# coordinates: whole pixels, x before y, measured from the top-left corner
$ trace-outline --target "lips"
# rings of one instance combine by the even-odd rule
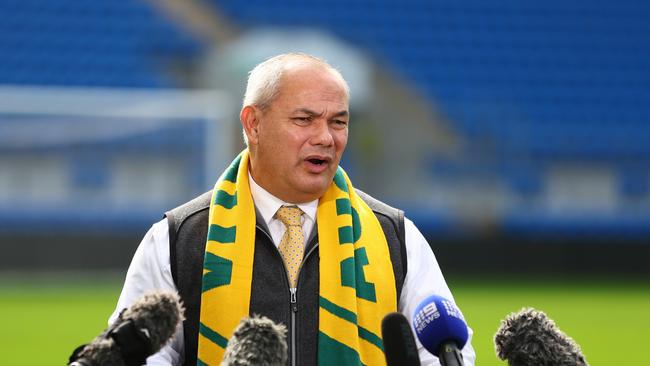
[[[312,155],[307,157],[304,161],[308,171],[316,174],[321,173],[326,170],[330,163],[332,159],[328,156],[316,155]]]

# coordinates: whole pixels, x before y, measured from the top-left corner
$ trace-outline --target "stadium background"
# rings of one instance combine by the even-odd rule
[[[237,114],[247,70],[265,58],[281,52],[302,51],[319,55],[341,69],[352,89],[351,139],[343,164],[357,186],[403,209],[426,235],[474,332],[479,365],[499,365],[490,341],[502,317],[527,305],[547,311],[582,347],[591,365],[649,362],[646,330],[650,324],[650,142],[650,5],[642,1],[424,1],[259,1],[175,0],[102,2],[83,0],[0,0],[0,314],[0,353],[6,365],[62,364],[72,349],[100,332],[114,305],[131,256],[144,232],[163,212],[210,188],[222,168],[242,146]]]

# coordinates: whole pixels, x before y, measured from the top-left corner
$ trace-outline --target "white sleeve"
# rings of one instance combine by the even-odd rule
[[[115,310],[109,319],[109,324],[113,323],[121,311],[132,304],[145,294],[157,290],[177,291],[171,274],[168,225],[167,220],[163,219],[152,226],[142,240],[134,255],[128,270],[123,288]],[[147,365],[165,366],[170,365],[182,365],[184,349],[183,336],[183,330],[180,326],[171,341],[157,353],[147,358]]]
[[[399,303],[399,310],[404,314],[411,324],[416,307],[429,295],[436,294],[455,302],[443,276],[433,251],[424,237],[411,220],[405,218],[405,242],[407,254],[407,271]],[[468,326],[469,338],[462,351],[465,366],[474,366],[476,355],[471,343],[473,332]],[[434,356],[423,348],[416,335],[415,336],[422,365],[440,365],[438,358]]]

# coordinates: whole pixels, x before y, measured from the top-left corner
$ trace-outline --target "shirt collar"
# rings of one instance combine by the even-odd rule
[[[248,174],[251,193],[255,205],[262,216],[266,224],[269,225],[275,214],[280,207],[284,205],[294,205],[299,207],[303,212],[307,218],[315,222],[318,204],[318,200],[314,200],[306,203],[296,204],[287,203],[276,197],[257,184],[254,180],[249,172]]]

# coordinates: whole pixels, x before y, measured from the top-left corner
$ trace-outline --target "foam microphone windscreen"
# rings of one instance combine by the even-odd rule
[[[388,366],[420,366],[420,361],[417,346],[411,328],[409,321],[400,313],[394,312],[385,316],[382,322],[382,336],[386,361]]]
[[[277,324],[268,318],[257,316],[243,319],[234,331],[233,335],[228,342],[222,362],[220,366],[285,366],[288,356],[287,352],[286,333],[286,327],[281,324]]]
[[[123,310],[113,324],[102,334],[94,339],[91,343],[77,349],[70,358],[70,365],[81,366],[137,366],[144,364],[147,357],[159,351],[171,338],[183,320],[183,309],[177,294],[173,292],[157,292],[144,295],[131,306]]]
[[[578,345],[558,328],[554,322],[544,312],[531,308],[524,308],[518,312],[509,314],[502,322],[494,338],[497,356],[503,360],[507,360],[510,366],[588,366],[587,362]]]

